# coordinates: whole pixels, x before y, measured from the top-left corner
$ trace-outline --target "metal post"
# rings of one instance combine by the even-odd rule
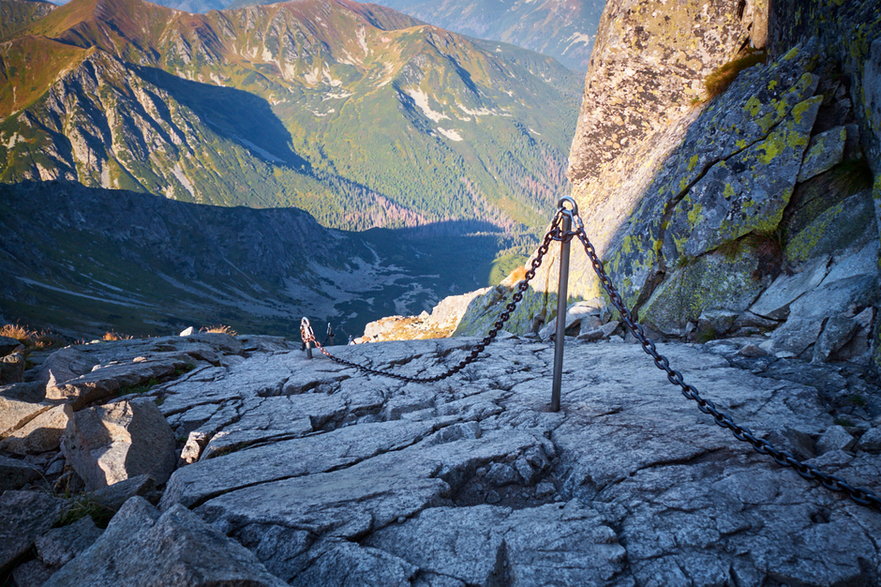
[[[307,359],[313,359],[312,350],[312,342],[314,339],[314,334],[309,320],[306,316],[301,319],[300,331]]]
[[[571,240],[566,235],[572,230],[572,212],[564,208],[561,228],[564,236],[561,242],[557,313],[556,324],[555,347],[551,403],[550,410],[556,412],[560,410],[561,382],[562,374],[568,293],[569,257]]]

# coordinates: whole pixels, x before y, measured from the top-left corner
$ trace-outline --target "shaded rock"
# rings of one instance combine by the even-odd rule
[[[800,265],[811,259],[831,254],[839,254],[845,249],[856,246],[878,237],[878,230],[873,219],[873,203],[870,191],[863,191],[831,206],[815,216],[802,228],[788,237],[783,251],[785,259],[793,264]]]
[[[867,430],[862,436],[857,444],[857,449],[876,454],[881,452],[881,427],[874,427]]]
[[[16,430],[41,413],[51,409],[52,405],[41,404],[22,401],[0,396],[0,438]]]
[[[843,126],[839,126],[818,134],[811,138],[810,143],[802,161],[797,180],[802,182],[828,170],[842,161],[847,138],[847,129]]]
[[[87,488],[92,490],[114,484],[129,478],[144,474],[151,476],[158,483],[164,483],[176,466],[177,458],[173,432],[157,407],[151,400],[125,401],[75,412],[69,411],[70,420],[63,438],[62,449],[68,462],[85,482]]]
[[[65,501],[42,492],[26,491],[6,491],[0,495],[0,573],[10,570],[14,562],[32,548],[35,539],[50,529],[58,520],[65,508]]]
[[[787,357],[797,356],[806,351],[810,346],[814,344],[822,331],[823,323],[822,319],[794,317],[790,317],[787,322],[772,333],[770,340],[759,346],[779,357],[789,356]],[[781,355],[779,351],[785,351],[788,355]]]
[[[317,555],[304,570],[289,581],[290,585],[306,586],[321,585],[404,585],[414,578],[420,568],[383,550],[360,546],[350,542],[332,542],[315,548]]]
[[[0,398],[3,398],[31,403],[41,403],[44,399],[44,388],[37,382],[19,382],[0,386]]]
[[[40,479],[43,473],[37,468],[26,462],[0,455],[0,491],[11,489],[18,489],[33,481]]]
[[[582,331],[577,337],[579,340],[590,341],[595,341],[610,337],[618,330],[621,325],[620,321],[611,321],[598,327]]]
[[[0,336],[0,357],[4,357],[12,353],[24,348],[21,342],[16,339],[3,336]]]
[[[84,552],[65,565],[47,582],[46,586],[85,585],[101,586],[162,584],[167,585],[284,585],[281,581],[267,572],[251,552],[205,523],[186,508],[177,506],[162,514],[140,497],[134,497],[127,502],[111,521],[104,533]]]
[[[373,534],[365,543],[392,553],[433,573],[457,578],[467,584],[492,585],[500,573],[507,584],[533,585],[546,583],[549,579],[548,570],[553,569],[553,582],[559,585],[604,584],[621,572],[626,554],[613,529],[606,525],[602,514],[574,502],[520,510],[491,506],[478,506],[467,508],[432,508],[403,523],[388,527]],[[434,537],[431,542],[424,541],[423,537],[430,533]]]
[[[66,381],[65,383],[47,386],[46,397],[50,399],[66,400],[75,409],[80,409],[91,403],[102,401],[131,392],[131,388],[145,385],[178,375],[193,367],[193,359],[187,355],[162,353],[149,360],[134,360],[130,362],[109,365]]]
[[[829,257],[816,259],[804,267],[802,271],[793,275],[782,274],[764,291],[750,308],[750,312],[759,316],[776,320],[782,320],[788,316],[790,305],[797,299],[820,284],[828,273]]]
[[[753,358],[765,356],[768,354],[765,350],[761,348],[757,345],[752,343],[750,343],[741,347],[738,351],[739,354],[744,356]]]
[[[651,297],[639,310],[639,317],[641,321],[667,335],[678,335],[689,321],[699,322],[701,315],[708,311],[731,313],[732,318],[749,307],[767,285],[769,278],[756,279],[755,275],[760,263],[760,257],[752,252],[751,246],[745,245],[733,258],[729,255],[714,253],[698,258],[695,262],[676,269],[654,291]],[[722,326],[722,321],[717,321],[717,326]]]
[[[857,322],[852,318],[841,316],[833,316],[828,318],[818,339],[813,350],[813,361],[826,361],[850,341],[858,327]]]
[[[236,338],[241,343],[243,352],[270,352],[299,349],[300,345],[292,341],[279,336],[259,335],[241,335]]]
[[[12,574],[12,578],[16,587],[41,587],[51,577],[55,570],[37,559],[33,559],[23,563],[15,568]]]
[[[778,225],[794,188],[803,154],[808,144],[811,129],[823,98],[818,96],[796,104],[788,117],[763,140],[728,159],[713,166],[690,190],[673,211],[667,236],[678,254],[692,258],[749,233],[771,230]]]
[[[92,545],[104,531],[98,528],[89,516],[85,516],[72,524],[52,529],[36,539],[35,544],[38,556],[41,561],[50,566],[57,567],[64,565]]]
[[[15,383],[23,381],[25,362],[24,355],[16,352],[2,357],[0,357],[0,385]]]
[[[59,449],[61,438],[67,426],[69,417],[63,405],[41,405],[45,410],[40,412],[18,428],[0,435],[0,449],[17,454],[36,454]]]
[[[152,477],[146,474],[142,474],[113,484],[96,490],[90,493],[90,497],[103,506],[111,510],[117,511],[129,498],[136,496],[143,496],[147,495],[155,489],[156,483]]]
[[[740,314],[739,312],[724,310],[704,310],[698,318],[698,334],[707,337],[718,337],[728,332],[731,328]]]
[[[816,445],[820,455],[831,451],[846,450],[850,449],[855,444],[855,440],[841,425],[833,425],[826,430],[818,440]]]

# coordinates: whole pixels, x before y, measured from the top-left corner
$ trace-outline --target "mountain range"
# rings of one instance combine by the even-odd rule
[[[566,154],[574,128],[578,89],[578,77],[550,58],[504,44],[475,40],[428,25],[388,8],[342,0],[304,0],[195,15],[136,0],[74,0],[47,13],[37,9],[17,20],[34,19],[0,46],[0,179],[4,182],[62,179],[94,187],[130,189],[190,202],[259,207],[293,206],[306,210],[327,226],[351,229],[403,226],[458,219],[480,219],[510,230],[544,224],[555,197],[566,188]],[[20,6],[22,0],[1,0],[4,6]]]
[[[510,43],[551,56],[572,70],[584,73],[587,69],[600,17],[606,0],[515,0],[510,2],[495,0],[382,0],[377,3],[398,10],[420,20],[446,29],[478,38]],[[239,7],[254,4],[269,4],[272,0],[159,0],[160,4],[186,11],[197,12]]]

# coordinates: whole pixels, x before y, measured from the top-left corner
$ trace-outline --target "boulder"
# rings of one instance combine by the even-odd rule
[[[0,491],[11,489],[19,489],[30,482],[40,479],[42,476],[42,472],[34,466],[26,462],[0,455]]]
[[[23,381],[24,370],[25,366],[25,359],[23,354],[16,352],[5,356],[0,357],[0,385],[15,383]]]
[[[150,475],[142,474],[113,484],[96,490],[89,494],[90,499],[110,510],[117,511],[130,498],[136,496],[145,496],[152,492],[156,487],[156,483]]]
[[[222,585],[235,586],[281,586],[286,584],[269,573],[250,551],[204,522],[197,516],[182,506],[175,506],[162,514],[142,498],[133,496],[116,514],[104,532],[90,547],[64,566],[46,583],[46,587],[76,585],[89,585],[95,587],[114,587],[118,585],[152,585],[159,584],[170,587]]]
[[[797,299],[820,284],[828,273],[828,267],[831,260],[828,256],[816,259],[807,265],[799,272],[792,275],[782,274],[767,288],[749,308],[750,312],[756,315],[774,320],[783,320],[788,316],[790,305]]]
[[[41,587],[51,577],[55,570],[39,560],[32,559],[17,566],[12,573],[12,578],[16,587]]]
[[[820,455],[831,451],[848,450],[855,444],[855,440],[841,425],[833,425],[826,430],[818,440],[816,446]]]
[[[0,435],[0,449],[21,455],[42,453],[59,449],[61,438],[67,426],[68,420],[68,414],[63,405],[43,405],[44,409],[16,428]]]
[[[813,349],[813,361],[825,361],[847,344],[851,340],[858,329],[858,322],[853,318],[845,316],[832,316],[827,319]]]
[[[651,297],[639,310],[639,320],[666,335],[679,335],[689,321],[699,322],[702,315],[709,311],[719,317],[715,322],[715,328],[721,328],[731,315],[731,320],[750,306],[771,280],[766,277],[755,278],[761,262],[760,256],[754,253],[752,247],[745,245],[733,255],[714,252],[676,269],[654,290]]]
[[[16,339],[8,337],[0,336],[0,357],[4,357],[12,353],[23,349],[24,348],[21,342]]]
[[[813,136],[802,161],[797,180],[802,182],[830,169],[842,161],[847,140],[847,130],[845,126],[839,126]]]
[[[44,492],[28,491],[6,491],[0,495],[0,575],[10,570],[16,560],[30,551],[36,539],[50,529],[59,519],[66,507],[65,500],[51,496]]]
[[[36,416],[50,409],[51,405],[27,402],[0,396],[0,438],[20,428]]]
[[[62,441],[62,449],[68,462],[84,481],[88,490],[95,490],[143,474],[149,475],[158,483],[164,483],[175,468],[177,460],[174,433],[157,407],[151,400],[143,399],[115,403],[74,412],[68,407],[69,422]]]
[[[46,564],[53,567],[60,567],[74,558],[94,543],[103,531],[96,526],[90,516],[85,516],[71,524],[50,530],[35,540],[35,545],[39,559]]]
[[[806,220],[806,225],[787,237],[783,252],[785,260],[794,267],[800,267],[813,260],[829,255],[839,255],[846,250],[878,238],[878,229],[873,220],[874,206],[871,190],[866,190],[834,204]],[[800,215],[808,216],[806,211]],[[799,218],[795,218],[790,221],[795,222]]]
[[[597,299],[592,300],[579,301],[567,307],[565,319],[565,331],[568,333],[572,329],[580,325],[589,317],[599,317],[602,311],[602,301]],[[555,333],[557,325],[556,316],[539,331],[539,336],[544,340],[550,340]]]
[[[74,409],[80,409],[92,403],[103,401],[138,390],[142,391],[159,381],[169,379],[194,367],[192,358],[178,353],[159,353],[148,359],[136,357],[130,361],[104,366],[89,373],[70,379],[63,383],[47,386],[46,395],[47,399],[64,400],[70,403]]]
[[[862,435],[857,444],[857,449],[871,453],[881,453],[881,427],[871,427]]]
[[[727,310],[707,309],[702,312],[698,318],[697,329],[698,335],[704,338],[715,338],[726,334],[733,326],[740,313],[738,312]]]
[[[46,384],[46,398],[70,401],[77,410],[90,403],[103,400],[133,391],[141,391],[158,382],[176,378],[201,363],[218,364],[224,355],[238,355],[242,353],[242,344],[230,335],[219,333],[200,333],[190,336],[177,336],[148,339],[105,342],[67,347],[51,354],[41,366],[40,381]]]

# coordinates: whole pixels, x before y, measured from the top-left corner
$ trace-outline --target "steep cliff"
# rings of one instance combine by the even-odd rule
[[[763,349],[779,355],[867,360],[878,331],[879,174],[881,21],[873,2],[776,2],[771,9],[759,2],[665,3],[614,1],[607,4],[588,76],[569,171],[586,228],[614,282],[644,323],[665,336],[770,335]],[[523,333],[554,316],[556,263],[553,250],[510,328]],[[477,334],[493,321],[506,288],[498,288],[473,302],[456,332]],[[583,254],[574,253],[570,297],[590,299],[602,296],[599,285]],[[735,77],[727,88],[717,82],[727,73]]]

